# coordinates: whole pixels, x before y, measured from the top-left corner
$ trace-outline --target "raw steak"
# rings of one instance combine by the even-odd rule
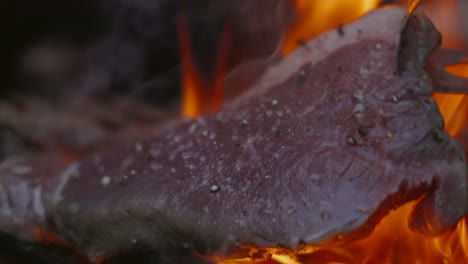
[[[0,228],[7,233],[20,232],[18,237],[31,240],[33,228],[38,228],[70,242],[90,257],[133,249],[164,249],[177,248],[215,251],[241,242],[259,245],[295,247],[302,243],[317,243],[341,236],[340,242],[365,236],[388,211],[408,201],[421,199],[409,223],[414,229],[430,234],[438,233],[457,222],[467,211],[467,172],[463,152],[459,144],[445,133],[443,120],[434,102],[428,97],[433,90],[431,79],[423,70],[426,57],[438,45],[440,36],[427,19],[421,16],[408,17],[404,9],[384,9],[370,14],[338,31],[331,31],[305,44],[283,60],[271,66],[252,88],[217,113],[199,117],[195,120],[179,120],[160,128],[152,137],[126,146],[109,147],[109,153],[99,153],[63,168],[53,157],[43,157],[46,161],[10,161],[2,166],[0,192]]]

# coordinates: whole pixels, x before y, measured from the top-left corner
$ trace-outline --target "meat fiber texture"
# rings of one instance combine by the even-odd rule
[[[340,242],[366,236],[386,213],[408,201],[420,199],[409,222],[412,228],[427,234],[436,234],[455,224],[467,211],[467,172],[464,155],[459,143],[445,133],[443,120],[433,100],[428,97],[433,90],[430,76],[423,71],[425,58],[438,45],[439,35],[428,20],[421,16],[408,17],[404,9],[386,9],[373,12],[338,31],[331,31],[307,42],[290,55],[270,67],[251,89],[227,105],[219,112],[198,117],[194,120],[178,120],[162,127],[149,138],[77,161],[65,168],[60,167],[53,157],[43,157],[42,161],[15,160],[4,163],[1,170],[0,201],[0,228],[7,233],[20,232],[18,237],[31,240],[33,227],[49,232],[71,243],[90,257],[134,249],[165,249],[176,248],[214,251],[241,243],[269,246],[295,247],[302,243],[318,243],[340,237]]]

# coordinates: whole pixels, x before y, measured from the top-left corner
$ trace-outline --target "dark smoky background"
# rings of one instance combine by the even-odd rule
[[[208,77],[214,72],[221,36],[228,36],[226,58],[229,71],[244,63],[274,56],[277,52],[285,32],[295,17],[290,0],[92,0],[70,1],[48,0],[5,0],[0,5],[2,43],[0,50],[0,163],[21,156],[59,155],[65,164],[78,159],[96,150],[107,150],[152,133],[159,124],[169,119],[179,116],[179,98],[181,86],[179,36],[181,30],[187,30],[196,67],[200,74]],[[0,234],[0,263],[86,263],[77,252],[69,249],[53,249]],[[119,257],[104,263],[207,263],[201,259],[194,259],[192,254],[174,254],[165,259],[157,253],[143,254]]]
[[[59,150],[76,155],[86,153],[113,140],[141,137],[157,124],[165,120],[179,115],[179,98],[181,86],[181,65],[179,35],[183,31],[188,33],[195,66],[202,76],[207,78],[214,72],[222,35],[228,37],[226,56],[228,71],[245,62],[271,56],[276,53],[286,30],[295,17],[290,0],[196,0],[91,0],[73,1],[45,0],[41,1],[25,0],[10,0],[0,3],[2,43],[0,50],[0,160],[15,155]]]
[[[226,0],[201,0],[197,1],[181,0],[87,0],[70,2],[54,0],[35,1],[21,0],[4,2],[1,8],[3,43],[0,53],[1,61],[0,81],[2,96],[17,94],[32,94],[48,98],[68,98],[73,94],[88,95],[119,94],[154,102],[167,101],[167,97],[178,96],[180,85],[179,68],[180,62],[178,36],[181,24],[186,24],[197,65],[202,73],[209,74],[215,61],[220,38],[223,31],[229,31],[230,43],[228,58],[230,68],[255,56],[265,56],[273,54],[292,17],[292,9],[289,0],[230,1]]]
[[[147,1],[107,0],[93,1],[89,0],[68,2],[55,0],[35,1],[21,0],[23,1],[7,1],[1,9],[3,21],[2,26],[4,32],[0,78],[2,95],[27,94],[58,98],[68,94],[123,93],[130,94],[135,87],[143,84],[148,78],[150,67],[153,71],[153,76],[174,68],[178,59],[175,22],[174,18],[177,12],[178,1]]]
[[[2,43],[0,50],[0,97],[15,94],[31,94],[51,98],[62,98],[72,94],[87,95],[118,94],[157,103],[178,95],[180,88],[180,57],[178,35],[182,25],[186,25],[198,70],[207,75],[213,70],[222,33],[228,33],[228,68],[232,69],[246,61],[274,55],[287,29],[296,18],[290,0],[196,0],[86,0],[69,2],[56,0],[35,1],[31,0],[7,0],[0,3]],[[463,34],[467,29],[464,12],[468,1],[460,1],[459,7],[460,27],[449,23],[434,21],[443,31],[458,30],[454,34]],[[425,10],[429,15],[444,12],[442,1],[421,1],[430,7]],[[384,0],[381,5],[403,2]]]
[[[110,21],[100,9],[98,2],[87,0],[76,2],[69,2],[55,0],[35,1],[20,0],[18,1],[3,1],[0,9],[2,41],[0,52],[0,77],[1,91],[3,96],[16,93],[46,93],[47,87],[60,85],[46,82],[70,81],[72,73],[78,71],[78,67],[83,66],[83,55],[85,47],[95,40],[106,31],[109,26]]]

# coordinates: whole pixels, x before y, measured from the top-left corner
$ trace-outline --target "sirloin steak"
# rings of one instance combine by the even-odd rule
[[[160,128],[152,137],[120,147],[111,147],[108,153],[99,153],[63,168],[53,157],[44,157],[40,160],[18,160],[5,162],[1,167],[0,190],[0,228],[7,233],[21,232],[17,235],[23,239],[32,239],[32,228],[40,228],[70,242],[91,258],[137,247],[141,249],[161,249],[178,248],[214,251],[238,243],[249,243],[258,245],[295,247],[302,243],[318,243],[342,234],[347,240],[365,236],[388,211],[412,200],[420,199],[409,222],[414,229],[433,235],[452,225],[467,212],[467,172],[464,155],[459,143],[444,132],[444,123],[435,103],[428,97],[433,90],[431,77],[423,71],[426,58],[439,44],[440,36],[428,19],[418,15],[408,17],[404,9],[385,9],[373,12],[338,31],[332,31],[304,44],[289,56],[270,66],[253,87],[230,103],[217,113],[201,116],[193,120],[179,120]]]

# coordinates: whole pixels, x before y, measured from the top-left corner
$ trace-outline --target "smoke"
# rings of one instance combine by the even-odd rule
[[[179,70],[180,62],[178,32],[181,27],[181,21],[185,21],[195,62],[199,71],[203,74],[210,74],[214,69],[221,36],[226,30],[230,37],[229,50],[227,55],[228,68],[231,69],[243,62],[259,57],[270,56],[276,52],[293,18],[294,12],[290,0],[242,0],[238,1],[222,0],[118,0],[106,2],[106,8],[112,18],[112,27],[91,50],[89,54],[89,63],[83,83],[85,93],[105,93],[111,91],[131,95],[135,97],[158,101],[169,95],[175,95],[179,92],[180,84]]]
[[[178,37],[181,29],[181,21],[185,21],[197,70],[206,75],[212,74],[216,65],[221,36],[227,35],[229,40],[226,58],[228,71],[247,61],[272,56],[281,44],[282,38],[295,16],[291,0],[114,0],[79,1],[71,4],[56,0],[45,0],[40,3],[30,0],[24,0],[9,4],[1,11],[3,21],[2,25],[5,38],[0,53],[0,80],[2,91],[9,94],[18,92],[36,96],[63,98],[71,98],[73,94],[101,95],[118,94],[155,102],[164,101],[177,95],[180,89],[180,45]]]

